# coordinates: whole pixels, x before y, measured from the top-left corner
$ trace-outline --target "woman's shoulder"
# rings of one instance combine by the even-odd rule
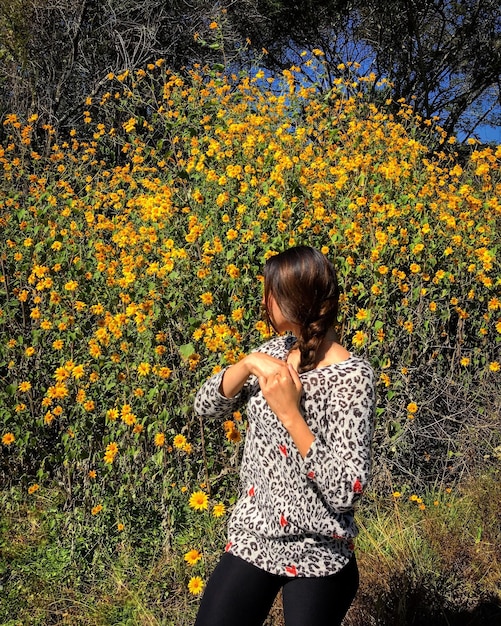
[[[285,358],[288,353],[297,340],[293,335],[288,334],[274,337],[254,350],[254,352],[260,352],[281,359]]]
[[[349,353],[349,355],[346,359],[339,362],[328,365],[323,368],[324,373],[328,376],[330,375],[336,378],[349,379],[354,379],[357,383],[362,379],[371,384],[374,384],[374,371],[371,365],[367,360],[352,353]]]

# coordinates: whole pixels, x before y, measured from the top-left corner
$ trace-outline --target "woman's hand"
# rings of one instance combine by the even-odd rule
[[[287,363],[282,360],[260,352],[252,352],[246,356],[243,360],[245,363],[249,373],[257,377],[258,379],[262,377],[269,378],[280,372],[287,370]]]
[[[282,362],[282,367],[276,369],[270,368],[269,373],[265,372],[258,376],[258,380],[262,393],[271,409],[277,416],[286,428],[294,421],[299,418],[303,420],[299,407],[302,390],[302,386],[298,375],[292,366]]]
[[[276,373],[287,368],[287,364],[284,361],[263,353],[253,352],[246,356],[235,364],[231,365],[224,374],[220,387],[220,391],[226,398],[231,398],[237,395],[240,391],[250,375],[258,377],[270,377]]]
[[[302,393],[302,386],[298,375],[292,365],[285,364],[283,368],[269,376],[262,376],[258,378],[259,384],[264,397],[272,410],[289,433],[300,454],[304,458],[315,438],[300,410],[300,401]]]

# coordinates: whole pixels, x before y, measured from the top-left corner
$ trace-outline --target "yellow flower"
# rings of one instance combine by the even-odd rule
[[[199,297],[204,305],[211,305],[213,302],[213,298],[212,293],[208,292],[204,293]]]
[[[35,348],[31,346],[25,349],[25,355],[28,357],[30,357],[34,355],[35,353]]]
[[[226,271],[227,273],[230,277],[235,279],[239,277],[240,273],[239,269],[233,264],[231,264],[226,267]]]
[[[391,384],[391,380],[387,373],[381,373],[380,378],[381,382],[387,387]]]
[[[117,530],[118,532],[122,532],[123,531],[125,527],[124,524],[119,522],[118,524],[117,522]]]
[[[64,342],[61,340],[55,340],[52,345],[52,346],[54,349],[55,350],[61,350],[64,346]]]
[[[414,414],[416,413],[418,409],[418,405],[414,402],[412,402],[407,405],[407,411],[412,414]]]
[[[469,365],[470,363],[470,358],[468,357],[464,357],[460,359],[460,364],[465,367]]]
[[[94,470],[90,470],[88,473],[89,478],[91,479],[95,479],[97,475],[97,472]]]
[[[494,361],[490,363],[489,368],[490,370],[494,372],[498,372],[499,371],[501,367],[499,362],[495,361]]]
[[[244,309],[245,308],[241,307],[236,309],[232,312],[232,319],[235,321],[239,321],[243,319]]]
[[[175,448],[179,449],[183,449],[185,446],[187,442],[186,438],[183,434],[179,434],[174,437],[173,444]]]
[[[3,444],[8,446],[12,444],[15,440],[15,437],[13,433],[9,432],[5,434],[4,434],[2,438],[2,442]]]
[[[72,280],[67,282],[64,287],[66,291],[74,291],[78,288],[78,284],[76,281]]]
[[[214,517],[220,517],[224,515],[226,511],[225,506],[223,503],[218,503],[214,505],[213,510],[212,512]]]
[[[357,347],[360,347],[364,345],[367,340],[368,337],[366,333],[362,331],[357,331],[352,339],[352,343]]]
[[[363,308],[358,310],[356,314],[356,318],[361,321],[365,321],[369,319],[370,315],[370,312],[366,309]]]
[[[40,487],[38,484],[32,484],[28,489],[28,493],[31,494],[35,493]]]
[[[191,578],[188,584],[188,589],[193,595],[197,595],[201,593],[204,587],[204,583],[201,577],[200,576],[196,576]]]
[[[159,368],[157,373],[161,378],[166,379],[170,377],[172,373],[172,370],[166,366]]]
[[[157,433],[155,436],[154,442],[157,447],[161,447],[164,446],[165,442],[165,434],[163,433]]]
[[[99,504],[92,508],[91,513],[91,514],[95,516],[96,515],[102,511],[103,507],[101,504]]]
[[[402,494],[400,493],[402,492],[396,491],[394,492],[393,492],[392,496],[396,499],[400,498]]]
[[[140,376],[144,376],[148,375],[151,370],[151,366],[149,363],[143,362],[137,366],[138,375],[139,374]]]
[[[226,437],[230,442],[235,443],[239,442],[241,439],[241,435],[239,430],[235,428],[233,428],[226,431]]]
[[[18,388],[20,392],[28,392],[32,387],[30,382],[28,381],[24,381],[19,384]]]
[[[202,557],[202,555],[198,550],[194,549],[192,549],[184,555],[184,560],[191,566],[195,565]]]
[[[196,491],[190,496],[189,503],[190,507],[196,510],[207,510],[208,506],[208,498],[207,494],[202,491]]]
[[[84,369],[83,365],[78,365],[73,368],[71,373],[74,378],[78,380],[79,379],[83,377],[84,373]]]

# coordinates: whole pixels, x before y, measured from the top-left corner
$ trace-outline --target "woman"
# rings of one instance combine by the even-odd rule
[[[352,511],[370,475],[370,453],[375,394],[372,369],[367,362],[351,354],[337,342],[334,326],[338,311],[339,291],[334,267],[318,250],[300,245],[270,258],[264,268],[264,307],[270,323],[280,335],[209,379],[198,392],[195,403],[196,413],[224,418],[246,403],[249,422],[241,468],[241,495],[230,517],[226,550],[211,577],[204,593],[195,626],[257,626],[263,623],[280,588],[286,626],[332,626],[340,624],[354,597],[358,586],[358,571],[354,554],[353,539],[357,533]]]

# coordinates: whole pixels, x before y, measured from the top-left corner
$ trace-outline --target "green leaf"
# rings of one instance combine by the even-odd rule
[[[186,360],[187,359],[193,354],[195,353],[195,349],[192,343],[188,343],[188,344],[181,345],[179,348],[179,352],[182,358]]]

